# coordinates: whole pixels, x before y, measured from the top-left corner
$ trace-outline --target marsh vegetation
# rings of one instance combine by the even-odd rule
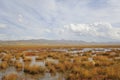
[[[120,48],[111,48],[107,47],[101,48],[93,48],[71,47],[56,47],[58,46],[50,47],[30,47],[26,46],[22,47],[15,46],[13,47],[0,47],[0,80],[23,80],[21,79],[28,80],[120,80]]]

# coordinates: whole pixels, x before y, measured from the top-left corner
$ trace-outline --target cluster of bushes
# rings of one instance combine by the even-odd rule
[[[24,70],[24,72],[31,74],[44,74],[46,70],[45,69],[44,67],[41,67],[37,65],[32,66],[28,65],[25,65]]]

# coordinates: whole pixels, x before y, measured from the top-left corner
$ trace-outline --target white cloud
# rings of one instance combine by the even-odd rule
[[[19,14],[18,15],[18,20],[19,22],[23,22],[23,15]]]
[[[6,28],[8,26],[6,24],[0,23],[0,28]]]
[[[2,23],[0,23],[0,40],[4,40],[8,37],[5,33],[1,33],[1,31],[7,28],[7,25]]]
[[[92,39],[89,41],[94,41],[94,39],[95,37],[97,41],[102,40],[103,37],[103,41],[105,37],[105,39],[118,40],[119,42],[120,38],[120,28],[116,27],[113,27],[110,23],[96,22],[98,23],[88,24],[75,24],[65,25],[64,28],[64,32],[62,31],[64,35],[68,34],[72,34],[73,35],[69,35],[66,37],[70,36],[69,39],[71,37],[72,40],[72,37],[75,37],[79,39],[81,38],[81,39],[85,37],[87,37],[87,39],[91,39],[90,38]],[[88,41],[90,40],[85,40]]]
[[[8,39],[9,37],[9,36],[5,34],[0,33],[0,40],[10,40]]]

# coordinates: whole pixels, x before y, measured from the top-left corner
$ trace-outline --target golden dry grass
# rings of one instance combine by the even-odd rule
[[[0,65],[1,70],[2,69],[7,69],[5,68],[9,67],[8,62],[7,61],[3,61]]]
[[[18,79],[18,75],[14,73],[10,73],[12,74],[5,75],[2,79],[3,80],[17,80]]]
[[[93,62],[88,60],[88,58],[92,57],[91,55],[92,53],[91,51],[87,52],[85,52],[83,56],[77,55],[79,56],[73,56],[72,54],[68,54],[64,52],[50,51],[48,50],[56,49],[65,48],[71,50],[72,50],[73,47],[77,49],[80,49],[85,47],[96,48],[101,48],[99,47],[105,48],[116,47],[120,48],[120,46],[118,45],[87,45],[75,46],[67,45],[69,46],[64,45],[54,46],[56,45],[49,46],[51,45],[45,46],[39,46],[41,45],[33,46],[34,45],[29,46],[25,45],[26,46],[4,46],[1,48],[0,48],[2,52],[3,50],[8,53],[7,54],[3,60],[1,61],[4,61],[0,64],[0,68],[3,69],[5,69],[10,66],[11,63],[9,62],[12,57],[15,56],[16,59],[19,60],[21,56],[24,60],[25,65],[24,67],[24,71],[25,73],[34,74],[44,74],[46,71],[52,73],[50,74],[62,73],[66,79],[67,80],[109,80],[107,79],[114,80],[120,80],[120,61],[118,60],[114,60],[117,55],[118,58],[120,54],[120,50],[111,50],[117,54],[113,56],[110,56],[109,52],[104,53],[102,52],[96,53],[97,55],[93,57],[93,61]],[[26,57],[22,52],[28,50],[28,49],[32,50],[36,50],[39,52],[35,53],[29,53],[29,57],[31,55],[35,55],[40,56],[35,60],[39,62],[40,61],[45,60],[48,58],[55,59],[59,61],[56,65],[55,63],[48,61],[46,62],[45,67],[41,67],[37,65],[30,66],[31,60],[31,59]],[[17,68],[15,69],[21,69],[22,67],[21,63],[17,62],[13,65]],[[13,49],[17,51],[10,52],[11,49]],[[4,80],[8,79],[4,77]],[[10,77],[12,76],[7,76]],[[79,54],[78,52],[77,54]]]

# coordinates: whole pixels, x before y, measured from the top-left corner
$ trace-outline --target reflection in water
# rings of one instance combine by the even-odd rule
[[[31,61],[30,66],[38,65],[39,66],[45,67],[45,60],[40,61],[36,61],[36,58],[39,56],[32,56],[28,58],[31,58]]]
[[[62,74],[58,73],[57,72],[55,76],[51,76],[51,74],[49,73],[45,73],[45,75],[41,78],[38,80],[65,80]]]
[[[57,64],[59,63],[59,60],[57,59],[50,58],[46,58],[46,62],[47,61]]]
[[[1,80],[3,76],[11,73],[20,74],[16,71],[15,67],[10,67],[5,70],[3,71],[0,71],[0,80]]]
[[[20,57],[19,61],[22,65],[22,71],[24,74],[24,63],[23,58]]]

